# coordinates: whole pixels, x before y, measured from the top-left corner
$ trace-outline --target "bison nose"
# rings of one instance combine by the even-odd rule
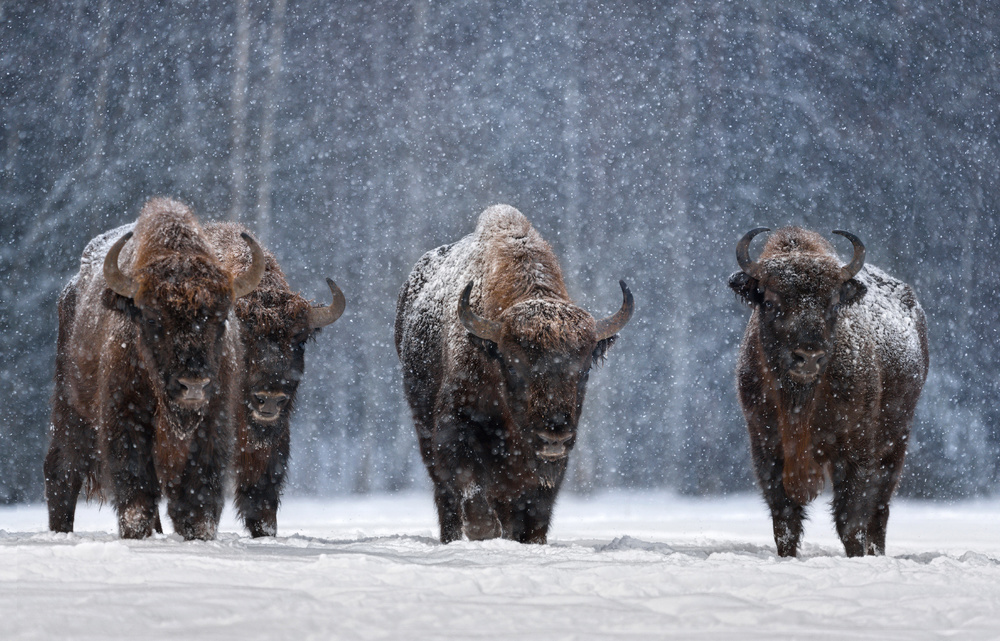
[[[555,461],[568,457],[568,443],[574,436],[573,432],[557,433],[540,431],[536,433],[543,445],[541,449],[535,452],[541,458],[548,461]]]
[[[207,378],[201,377],[197,378],[187,377],[181,377],[176,380],[182,388],[181,394],[179,400],[186,403],[197,404],[202,404],[207,400],[208,394],[208,386],[211,381]]]
[[[266,422],[274,421],[279,417],[281,409],[284,408],[288,401],[288,395],[282,392],[258,391],[253,393],[253,397],[255,404],[252,408],[252,413],[255,419],[259,421]]]
[[[825,355],[825,350],[794,349],[793,353],[796,367],[803,372],[818,372],[821,362]]]

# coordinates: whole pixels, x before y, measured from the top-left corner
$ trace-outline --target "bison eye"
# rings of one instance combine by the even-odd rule
[[[763,304],[764,307],[766,311],[773,311],[775,307],[775,305],[773,301],[769,300],[765,300]]]

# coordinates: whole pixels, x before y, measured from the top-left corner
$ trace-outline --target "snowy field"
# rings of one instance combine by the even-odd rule
[[[557,508],[549,546],[526,546],[504,541],[440,545],[429,493],[324,500],[288,499],[279,514],[280,538],[256,541],[246,537],[228,510],[217,542],[184,542],[172,534],[138,542],[118,541],[111,509],[80,505],[75,535],[47,533],[44,505],[0,508],[0,639],[270,639],[738,639],[1000,639],[1000,499],[949,504],[896,501],[890,523],[886,558],[845,559],[826,507],[815,504],[800,560],[776,559],[766,511],[756,496],[695,500],[664,493],[616,493],[585,497],[564,495]]]

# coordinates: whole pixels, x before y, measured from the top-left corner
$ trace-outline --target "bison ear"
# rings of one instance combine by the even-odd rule
[[[618,335],[617,334],[597,342],[597,344],[592,354],[593,362],[596,366],[602,364],[606,357],[607,352],[618,339]]]
[[[728,282],[729,287],[746,303],[750,305],[760,304],[763,298],[759,288],[759,281],[741,270],[731,275]]]
[[[131,319],[136,319],[141,314],[138,308],[132,299],[122,295],[109,288],[104,289],[101,301],[104,307],[112,311],[116,311],[125,314]]]
[[[492,341],[477,336],[471,333],[467,333],[468,337],[471,343],[478,349],[484,352],[488,358],[492,360],[503,361],[502,355],[499,351],[497,344]]]
[[[851,305],[861,300],[867,292],[867,287],[855,278],[851,278],[841,285],[840,294],[840,304],[843,306]]]

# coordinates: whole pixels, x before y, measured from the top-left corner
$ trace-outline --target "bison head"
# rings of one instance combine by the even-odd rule
[[[223,355],[226,320],[234,300],[252,291],[262,277],[264,262],[262,250],[248,234],[242,236],[253,254],[253,267],[235,280],[206,252],[167,252],[153,257],[136,270],[136,276],[132,279],[121,272],[118,261],[121,250],[133,234],[129,231],[109,249],[104,262],[104,274],[111,298],[105,304],[127,314],[137,328],[139,352],[155,387],[176,415],[197,414],[204,410],[218,383],[218,375]]]
[[[488,320],[477,315],[470,307],[471,281],[464,290],[459,303],[458,313],[463,326],[473,336],[473,341],[490,358],[498,362],[505,382],[506,398],[516,424],[524,430],[520,436],[535,455],[544,477],[546,468],[562,470],[574,442],[586,385],[592,365],[601,359],[632,315],[634,308],[633,297],[625,283],[620,281],[624,301],[619,311],[610,317],[597,321],[587,312],[568,302],[548,299],[531,299],[515,304],[503,312],[499,321]]]
[[[745,301],[756,308],[763,350],[770,369],[776,373],[784,388],[792,389],[810,389],[823,373],[833,351],[839,310],[860,300],[866,292],[866,286],[854,278],[864,265],[865,249],[860,240],[849,232],[837,230],[833,232],[849,239],[854,247],[854,256],[849,264],[841,266],[831,245],[818,234],[797,228],[781,229],[769,239],[758,262],[749,258],[749,245],[754,236],[769,230],[764,227],[746,233],[737,245],[737,259],[741,269],[730,277],[729,286]]]
[[[249,409],[249,425],[252,436],[263,443],[274,439],[287,424],[304,368],[304,345],[322,328],[336,321],[343,313],[346,303],[343,293],[333,280],[326,279],[334,301],[329,306],[313,307],[299,295],[286,289],[260,289],[236,304],[236,313],[246,330],[245,343],[246,381],[244,401]]]

